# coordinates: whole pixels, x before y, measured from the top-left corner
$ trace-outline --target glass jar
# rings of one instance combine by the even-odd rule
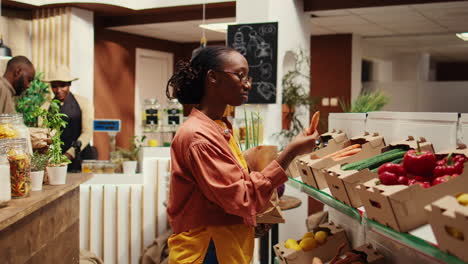
[[[10,166],[7,157],[6,149],[4,143],[0,143],[0,207],[5,203],[11,200],[11,191],[10,170]]]
[[[28,150],[30,155],[34,154],[33,153],[31,140],[29,128],[26,126],[23,120],[23,115],[20,113],[15,113],[17,114],[12,114],[13,120],[13,124],[16,129],[18,132],[18,138],[25,138],[27,143]]]
[[[96,160],[83,160],[82,165],[82,173],[91,173],[93,172],[93,168],[95,161]]]
[[[170,126],[172,130],[176,130],[183,120],[183,106],[179,103],[177,99],[172,99],[168,101],[168,104],[166,109],[166,118],[165,125]]]
[[[10,114],[0,114],[0,139],[9,139],[18,138],[19,134],[17,130],[14,125],[14,119],[12,115]]]
[[[159,115],[160,105],[155,98],[149,98],[151,99],[146,99],[144,100],[143,113],[143,128],[144,132],[153,132],[157,131],[160,124],[160,117]]]
[[[26,139],[29,154],[32,155],[33,149],[32,151],[32,146],[29,128],[24,124],[23,119],[23,115],[20,113],[16,113],[12,114],[0,114],[0,139],[3,138],[9,139],[16,138],[22,138]]]
[[[13,198],[21,198],[29,196],[31,189],[30,168],[31,170],[31,158],[27,148],[27,141],[23,138],[18,139],[11,139],[1,140],[5,142],[5,147],[7,158],[9,162],[10,168],[11,194]]]

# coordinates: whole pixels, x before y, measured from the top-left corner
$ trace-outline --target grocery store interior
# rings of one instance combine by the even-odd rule
[[[179,190],[170,190],[177,164],[171,157],[171,143],[186,120],[202,106],[195,104],[182,104],[166,96],[167,81],[180,69],[178,61],[194,59],[200,50],[214,46],[227,46],[242,54],[248,63],[251,81],[234,72],[240,82],[251,87],[247,101],[241,106],[227,106],[224,115],[233,127],[225,130],[238,144],[253,178],[253,167],[268,176],[268,164],[276,163],[298,134],[317,131],[319,135],[308,153],[295,156],[284,171],[288,181],[274,188],[268,183],[270,200],[253,214],[257,223],[252,255],[236,263],[270,264],[351,263],[468,263],[468,171],[463,170],[468,159],[468,1],[420,0],[327,0],[141,0],[137,1],[107,0],[0,0],[0,96],[0,263],[158,264],[179,262],[169,257],[168,239],[178,237],[171,229],[167,208]],[[210,262],[205,257],[208,245],[193,259],[183,263],[231,263],[214,240],[217,262]],[[251,165],[251,156],[267,161],[259,167]],[[210,203],[232,214],[209,198],[204,198]],[[254,185],[248,175],[245,186]]]

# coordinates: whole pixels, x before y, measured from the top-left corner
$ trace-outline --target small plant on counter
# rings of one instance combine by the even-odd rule
[[[142,146],[143,148],[143,143],[146,138],[146,136],[133,136],[131,140],[131,145],[130,149],[118,148],[118,153],[119,151],[121,155],[123,160],[127,160],[134,161],[138,160],[138,154],[141,148]]]
[[[48,159],[48,155],[43,153],[37,152],[38,151],[34,152],[31,158],[31,171],[44,171],[47,165]]]
[[[67,123],[63,118],[67,117],[67,115],[60,112],[60,101],[56,100],[53,100],[50,105],[49,112],[48,110],[37,107],[35,112],[35,116],[42,119],[42,126],[48,129],[51,135],[53,135],[51,139],[52,143],[49,147],[48,154],[49,159],[48,166],[63,166],[71,162],[62,152],[62,148],[63,142],[60,138],[64,128],[66,127]]]

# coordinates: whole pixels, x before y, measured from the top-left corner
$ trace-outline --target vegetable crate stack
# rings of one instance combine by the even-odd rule
[[[343,132],[334,130],[332,131],[321,135],[321,141],[327,146],[309,154],[307,154],[298,159],[296,162],[297,171],[299,175],[304,183],[317,189],[323,189],[327,187],[325,180],[321,175],[317,168],[322,168],[323,166],[327,166],[327,162],[322,162],[322,158],[330,154],[337,152],[350,145],[348,138]],[[331,159],[328,160],[332,161]]]
[[[325,177],[332,195],[338,200],[346,204],[356,208],[362,206],[362,203],[357,192],[356,187],[360,184],[372,179],[377,179],[376,169],[381,165],[388,162],[395,163],[401,163],[403,156],[407,150],[417,148],[417,142],[413,137],[409,137],[407,140],[394,143],[386,147],[382,146],[378,150],[377,155],[373,155],[369,158],[360,160],[356,162],[339,164],[328,169]],[[423,139],[420,145],[425,149],[432,151],[433,149],[431,144]]]
[[[280,243],[274,246],[274,250],[280,264],[310,264],[315,256],[325,262],[330,260],[335,256],[338,249],[344,244],[344,251],[349,251],[350,249],[349,243],[344,230],[340,227],[331,222],[330,223],[322,224],[311,232],[307,232],[300,240],[289,239],[282,243]]]
[[[465,186],[465,191],[462,193],[457,193],[454,195],[447,195],[424,208],[429,212],[429,223],[437,240],[439,248],[443,251],[454,255],[466,262],[468,262],[468,186]]]
[[[468,173],[464,168],[468,163],[467,156],[468,152],[466,148],[460,148],[449,152],[452,154],[442,153],[436,155],[429,151],[410,150],[406,152],[401,167],[389,168],[386,163],[378,169],[379,178],[370,180],[358,186],[357,189],[368,218],[401,232],[407,232],[429,222],[424,207],[446,195],[465,192],[468,185]]]

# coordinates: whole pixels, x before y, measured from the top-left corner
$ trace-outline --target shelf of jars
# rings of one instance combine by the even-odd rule
[[[442,251],[437,247],[437,243],[430,225],[427,224],[406,233],[399,232],[389,227],[383,225],[366,217],[365,211],[364,207],[354,208],[335,199],[331,194],[328,188],[319,190],[308,185],[302,182],[301,178],[295,178],[289,177],[288,185],[307,194],[307,195],[340,212],[350,217],[359,223],[364,226],[366,241],[384,244],[392,256],[395,252],[387,248],[395,247],[395,250],[404,246],[408,249],[412,250],[414,254],[417,255],[416,251],[428,261],[427,263],[447,263],[462,264],[466,263],[458,258]],[[394,263],[400,263],[397,259]]]

